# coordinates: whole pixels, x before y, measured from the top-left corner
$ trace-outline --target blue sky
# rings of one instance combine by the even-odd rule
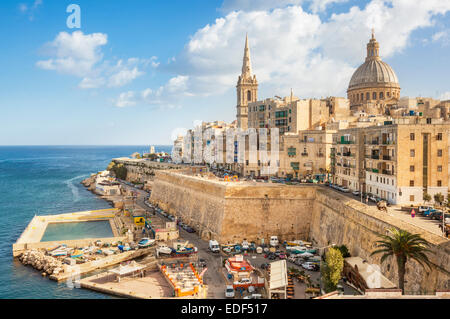
[[[101,1],[24,0],[20,1],[1,1],[0,6],[0,37],[3,43],[0,53],[0,106],[2,117],[0,132],[0,145],[101,144],[170,144],[175,132],[192,126],[194,121],[235,120],[235,85],[241,66],[245,33],[249,32],[253,69],[260,83],[259,99],[289,94],[291,87],[300,98],[332,96],[345,96],[346,87],[353,72],[363,61],[372,26],[381,46],[382,59],[393,67],[400,81],[403,96],[427,96],[450,99],[450,82],[446,77],[450,71],[448,51],[450,47],[450,0],[413,1],[397,0],[388,1],[316,0],[239,0]],[[71,29],[66,26],[66,7],[73,2],[81,7],[81,29]]]

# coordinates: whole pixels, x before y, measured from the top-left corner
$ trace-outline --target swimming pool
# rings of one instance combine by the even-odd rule
[[[114,237],[109,220],[104,220],[100,221],[71,222],[63,223],[49,223],[47,226],[43,236],[41,242],[55,241],[66,240],[72,240],[90,238],[101,238]]]

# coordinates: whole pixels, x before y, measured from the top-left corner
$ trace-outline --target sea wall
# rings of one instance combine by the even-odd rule
[[[142,159],[138,159],[118,158],[111,161],[117,164],[123,164],[127,171],[127,175],[126,180],[130,182],[140,183],[145,184],[145,183],[153,181],[156,171],[161,170],[176,169],[180,169],[184,166],[176,164],[162,162],[156,162]]]
[[[380,235],[387,233],[388,229],[395,227],[421,234],[431,245],[430,261],[434,264],[431,270],[425,269],[413,261],[408,261],[405,288],[410,293],[432,293],[436,290],[450,290],[450,244],[448,240],[390,216],[386,213],[360,203],[330,189],[314,185],[294,186],[266,183],[225,182],[167,171],[157,171],[150,200],[195,228],[203,239],[217,239],[220,243],[239,242],[245,239],[259,243],[264,239],[266,243],[270,235],[278,235],[282,240],[299,239],[312,240],[319,248],[332,244],[340,245],[345,243],[353,256],[359,256],[374,264],[380,264],[380,256],[370,256]],[[397,285],[397,267],[395,261],[389,259],[381,265],[381,272]]]

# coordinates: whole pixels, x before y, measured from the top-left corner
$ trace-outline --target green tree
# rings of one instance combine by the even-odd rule
[[[345,258],[346,258],[351,256],[349,251],[346,245],[342,245],[340,246],[336,246],[336,247],[341,253],[344,259]]]
[[[439,204],[439,205],[443,205],[442,204],[444,201],[444,195],[440,193],[438,193],[434,195],[434,198],[435,202]]]
[[[325,259],[325,264],[323,267],[323,277],[325,288],[326,293],[336,290],[338,282],[341,278],[344,265],[344,259],[341,252],[338,248],[331,248],[326,252]]]
[[[430,244],[418,234],[412,234],[404,230],[393,228],[389,230],[390,234],[388,235],[381,235],[382,240],[377,241],[376,244],[379,249],[372,252],[370,256],[377,254],[382,254],[381,263],[383,263],[389,256],[395,256],[398,269],[398,285],[404,295],[404,281],[407,259],[412,259],[418,262],[423,268],[425,264],[431,270],[431,264],[426,254],[427,252],[431,252],[428,248]]]
[[[430,202],[432,198],[431,197],[428,193],[426,193],[423,195],[423,199],[424,203]]]

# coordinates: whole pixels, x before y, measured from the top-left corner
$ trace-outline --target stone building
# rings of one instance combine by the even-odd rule
[[[381,60],[379,49],[380,47],[372,31],[372,37],[367,45],[367,56],[365,61],[354,73],[350,81],[347,92],[348,97],[351,109],[364,109],[367,113],[374,114],[383,114],[386,107],[392,105],[396,104],[400,96],[400,87],[398,79],[393,69],[386,63]]]
[[[363,128],[354,127],[341,130],[334,134],[333,135],[333,147],[331,155],[331,161],[333,166],[332,170],[333,174],[333,183],[346,187],[353,191],[362,189],[364,179],[363,162]]]
[[[426,119],[410,119],[410,121],[402,120],[393,123],[387,122],[386,125],[367,128],[364,132],[365,147],[365,174],[366,191],[396,204],[418,204],[423,203],[423,196],[426,192],[433,198],[433,194],[440,193],[446,196],[448,191],[449,173],[449,149],[448,145],[450,128],[450,124],[444,122],[428,124]]]

